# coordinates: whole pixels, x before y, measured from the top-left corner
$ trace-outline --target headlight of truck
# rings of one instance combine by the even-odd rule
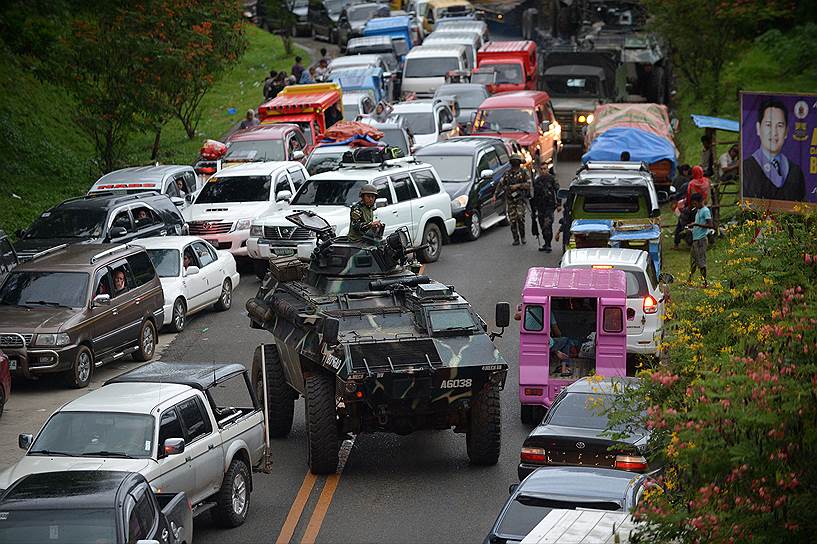
[[[263,237],[263,227],[259,225],[252,225],[250,228],[250,237],[255,237],[259,238]]]
[[[233,230],[236,231],[245,230],[249,229],[252,221],[252,218],[244,218],[246,219],[241,219],[237,221]]]
[[[461,210],[465,208],[467,204],[468,200],[468,195],[460,195],[451,201],[452,212],[456,212]]]
[[[70,341],[69,335],[65,333],[54,333],[50,334],[37,334],[34,343],[34,345],[42,347],[58,347],[68,345]]]

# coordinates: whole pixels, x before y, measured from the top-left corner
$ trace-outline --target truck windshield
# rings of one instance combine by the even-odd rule
[[[360,200],[359,191],[362,186],[368,182],[364,180],[334,180],[323,179],[319,180],[308,180],[294,198],[291,203],[292,206],[299,205],[338,205],[350,207]]]
[[[230,143],[224,158],[225,161],[281,161],[286,160],[284,144],[283,140],[260,140],[258,141],[235,141]]]
[[[598,80],[594,78],[580,77],[548,77],[546,80],[546,86],[551,96],[599,96],[599,90]]]
[[[38,217],[27,231],[23,239],[50,238],[93,238],[100,237],[104,230],[104,224],[106,217],[106,211],[99,209],[56,209],[45,212]]]
[[[453,308],[455,309],[435,310],[429,311],[429,319],[430,327],[433,332],[441,332],[466,329],[474,329],[476,325],[469,311],[464,308]]]
[[[405,64],[403,78],[419,78],[444,77],[450,71],[460,70],[457,57],[448,57],[426,58],[414,58],[407,60]]]
[[[227,177],[215,176],[210,178],[201,191],[196,200],[195,204],[237,202],[257,202],[270,200],[271,176],[237,176]]]
[[[180,252],[175,249],[148,249],[147,252],[153,263],[156,270],[160,277],[178,277],[180,273]]]
[[[150,458],[153,451],[154,417],[146,414],[107,412],[83,412],[61,411],[50,418],[31,447],[27,455],[87,457]]]
[[[525,79],[523,70],[521,64],[490,64],[495,70],[496,75],[495,84],[511,84],[524,83]]]
[[[79,272],[54,272],[14,271],[8,276],[0,289],[0,305],[25,306],[40,306],[78,308],[85,306],[89,277],[87,273]]]
[[[491,133],[506,132],[519,132],[536,133],[537,129],[533,110],[528,109],[491,109],[480,111],[475,122],[475,132]]]
[[[424,162],[431,164],[437,172],[441,180],[445,183],[460,183],[470,181],[473,168],[473,157],[465,155],[421,155],[420,159]]]
[[[25,544],[33,542],[63,543],[92,542],[113,543],[118,541],[116,526],[116,514],[113,508],[62,508],[53,510],[35,509],[27,510],[17,509],[0,524],[0,542],[7,544]]]

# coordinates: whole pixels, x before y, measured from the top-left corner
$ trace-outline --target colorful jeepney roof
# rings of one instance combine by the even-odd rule
[[[484,45],[478,52],[481,53],[503,53],[525,51],[535,48],[535,42],[524,40],[519,40],[515,41],[491,41]]]
[[[402,16],[384,17],[379,17],[371,19],[365,24],[364,31],[364,35],[370,32],[384,32],[397,29],[405,28],[409,28],[411,23],[410,17],[401,15]]]
[[[338,83],[344,91],[349,91],[372,90],[374,94],[379,95],[379,86],[378,79],[382,77],[382,68],[371,66],[369,67],[359,67],[347,68],[330,73],[329,76],[332,82]]]
[[[285,87],[277,97],[259,106],[258,111],[260,118],[295,113],[309,113],[313,112],[320,113],[341,99],[341,87],[335,83],[320,83],[318,84],[294,85]]]
[[[626,298],[626,278],[623,270],[580,268],[570,269],[533,267],[528,271],[523,290],[523,298],[530,296],[610,297]]]

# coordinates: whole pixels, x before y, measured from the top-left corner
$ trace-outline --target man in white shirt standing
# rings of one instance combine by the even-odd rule
[[[719,159],[718,171],[720,180],[725,181],[737,179],[739,167],[738,156],[738,147],[736,143],[730,147],[728,151],[722,154]]]

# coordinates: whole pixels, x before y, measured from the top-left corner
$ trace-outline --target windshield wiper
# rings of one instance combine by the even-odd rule
[[[122,458],[133,459],[134,457],[124,452],[107,451],[103,450],[102,451],[90,452],[82,453],[81,456],[94,457],[115,457]]]
[[[28,452],[28,455],[38,455],[59,456],[74,456],[73,454],[64,452],[54,451],[49,450],[45,449],[41,449],[37,450],[32,450]]]
[[[39,301],[25,301],[26,304],[46,305],[50,306],[59,307],[70,308],[70,307],[55,301],[37,300]]]

